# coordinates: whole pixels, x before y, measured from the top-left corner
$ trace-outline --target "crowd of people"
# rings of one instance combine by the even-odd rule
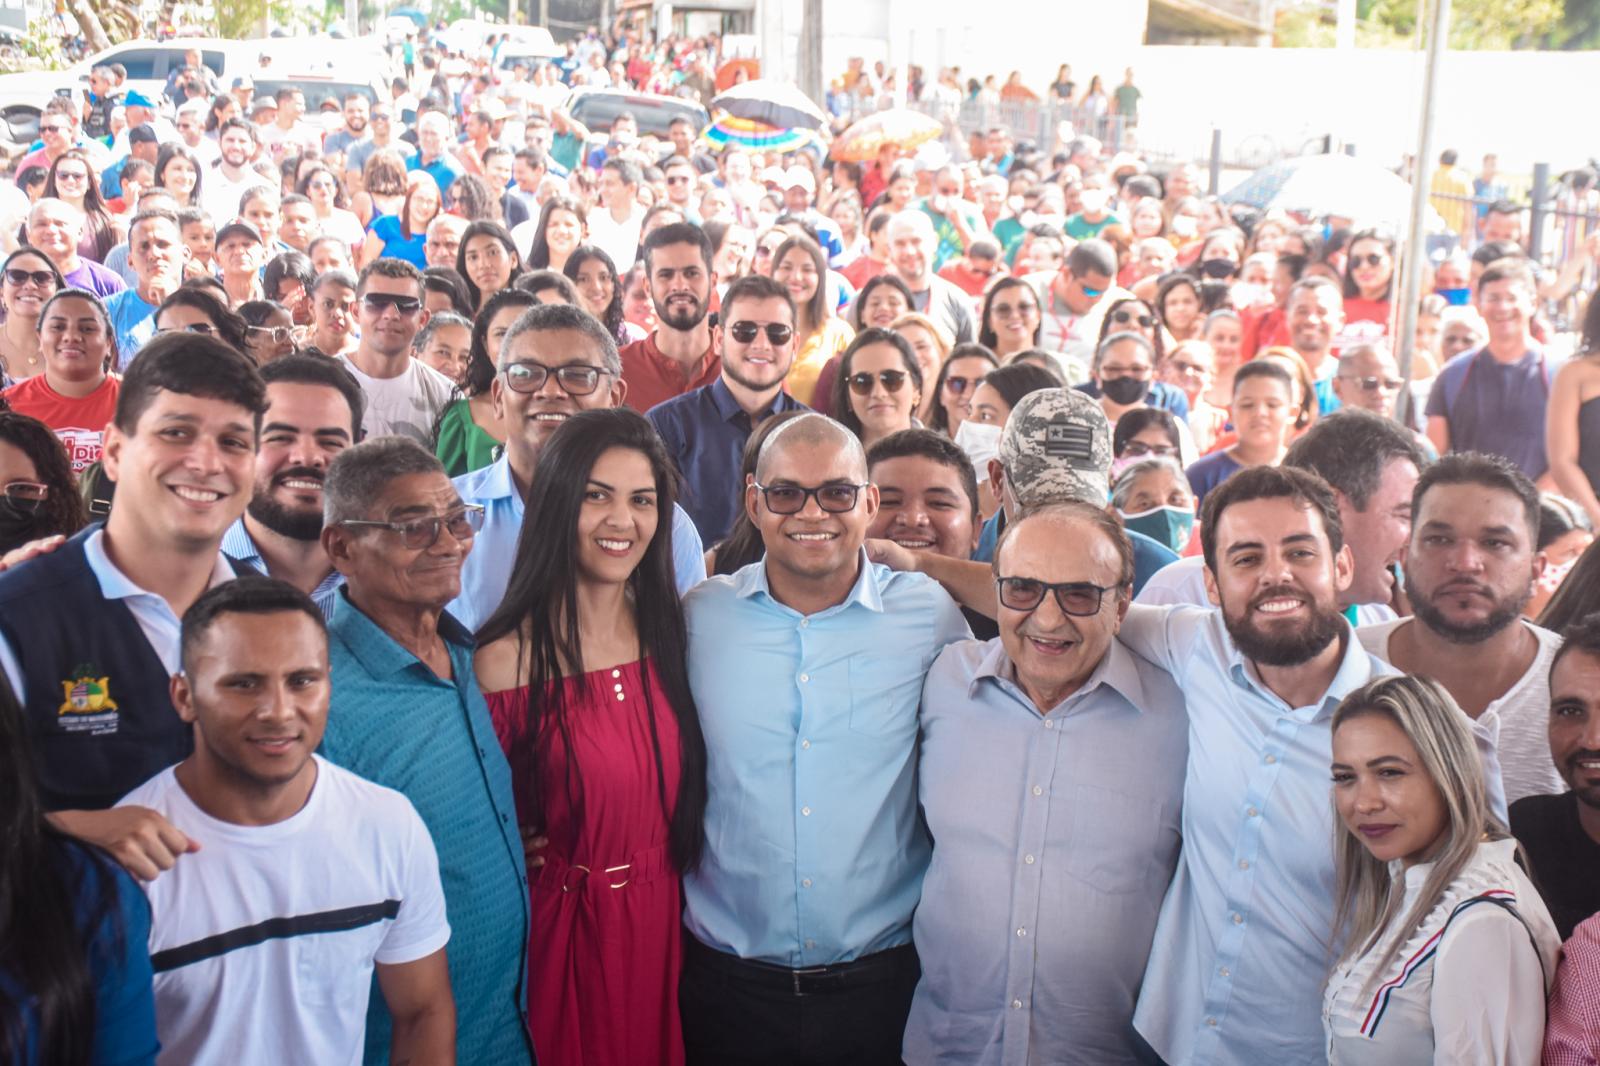
[[[987,128],[964,163],[931,162],[890,143],[867,165],[795,153],[709,152],[686,121],[643,132],[629,112],[595,134],[563,109],[567,85],[712,69],[716,42],[588,37],[560,61],[511,70],[412,44],[390,100],[354,95],[317,117],[293,87],[259,99],[247,79],[206,97],[180,72],[171,98],[52,103],[18,168],[0,303],[0,1062],[654,1064],[1600,1062],[1600,307],[1591,299],[1575,355],[1556,367],[1546,306],[1572,293],[1590,253],[1547,272],[1527,258],[1516,212],[1488,212],[1474,245],[1431,266],[1415,339],[1395,344],[1396,241],[1362,222],[1226,209],[1181,165],[1161,173],[1084,135],[1042,151]]]

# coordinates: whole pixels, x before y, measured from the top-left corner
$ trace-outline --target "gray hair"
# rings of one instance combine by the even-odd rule
[[[553,303],[549,304],[535,304],[517,318],[502,340],[497,357],[497,367],[502,370],[506,367],[508,354],[514,341],[525,334],[567,330],[580,333],[590,342],[600,358],[600,362],[609,373],[620,377],[622,368],[616,340],[604,326],[584,309],[567,304]]]
[[[758,481],[764,480],[766,471],[775,456],[792,445],[805,445],[814,446],[832,444],[840,446],[850,457],[863,481],[867,480],[868,467],[865,449],[859,438],[840,422],[818,412],[807,412],[785,422],[774,430],[763,443],[757,460],[756,477]]]
[[[1133,494],[1135,482],[1144,475],[1161,471],[1170,472],[1185,489],[1189,491],[1188,481],[1181,466],[1173,458],[1166,456],[1158,456],[1141,460],[1128,466],[1118,475],[1112,490],[1111,505],[1120,512],[1125,511],[1127,503]]]
[[[1098,344],[1092,360],[1092,367],[1097,372],[1108,352],[1117,344],[1129,341],[1135,342],[1143,349],[1153,364],[1156,360],[1156,353],[1152,342],[1141,334],[1130,331],[1113,332]]]
[[[413,351],[423,351],[440,328],[460,326],[471,330],[473,323],[464,316],[448,311],[440,311],[434,313],[417,333],[413,341]]]
[[[348,521],[368,518],[372,507],[388,485],[397,478],[417,474],[444,473],[444,467],[435,455],[410,438],[387,436],[374,438],[352,446],[341,452],[329,466],[324,484],[324,526],[331,526]]]

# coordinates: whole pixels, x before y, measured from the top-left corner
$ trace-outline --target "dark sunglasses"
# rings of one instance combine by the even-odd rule
[[[503,370],[507,385],[513,392],[528,394],[535,392],[542,388],[553,372],[560,387],[570,395],[579,396],[595,393],[601,375],[610,372],[601,368],[581,365],[570,365],[552,369],[536,363],[512,363]]]
[[[834,483],[812,488],[807,488],[795,485],[765,486],[756,483],[755,487],[762,493],[767,509],[776,515],[793,515],[803,510],[808,499],[815,498],[820,509],[828,513],[846,513],[855,508],[860,490],[867,485],[848,483]]]
[[[1114,322],[1125,324],[1136,322],[1142,328],[1148,329],[1153,327],[1154,321],[1152,316],[1145,314],[1136,314],[1130,311],[1120,309],[1111,313],[1111,317]]]
[[[352,527],[367,527],[384,529],[399,535],[405,548],[414,551],[428,550],[436,543],[443,529],[448,529],[456,541],[468,541],[482,526],[484,507],[469,504],[449,514],[400,521],[346,520],[341,525]]]
[[[54,285],[55,275],[48,271],[31,271],[19,268],[6,268],[5,275],[7,280],[18,287],[31,282],[38,286]]]
[[[88,181],[88,174],[84,172],[70,171],[59,171],[58,169],[56,176],[58,183],[65,181]]]
[[[1089,617],[1099,613],[1105,592],[1113,591],[1115,586],[1102,587],[1087,582],[1047,583],[1033,579],[1016,577],[1001,577],[996,582],[1001,605],[1011,610],[1029,612],[1039,608],[1047,592],[1053,593],[1057,604],[1064,614],[1076,617]]]
[[[1341,375],[1341,379],[1356,383],[1363,391],[1374,392],[1381,390],[1396,391],[1401,389],[1404,383],[1400,379],[1374,376],[1359,376]]]
[[[791,326],[780,323],[768,323],[764,325],[748,320],[741,320],[729,324],[727,328],[730,336],[736,341],[742,344],[748,344],[755,341],[759,333],[764,329],[768,340],[775,347],[785,346],[791,339],[794,331]]]
[[[52,132],[59,133],[70,130],[70,125],[53,123],[51,124],[42,124],[38,127],[42,133]]]
[[[692,182],[693,178],[687,175],[677,175],[673,176],[667,176],[665,180],[667,184],[671,185],[680,184],[688,184]]]
[[[1349,265],[1353,268],[1360,265],[1364,262],[1368,267],[1376,267],[1384,263],[1386,256],[1380,253],[1369,253],[1363,256],[1352,255],[1348,258]]]
[[[944,386],[952,393],[956,395],[963,395],[970,387],[974,388],[983,381],[981,377],[971,378],[956,376],[950,376],[945,379]]]
[[[871,393],[875,381],[881,382],[887,392],[897,393],[903,388],[909,376],[907,372],[902,370],[884,370],[876,373],[864,372],[852,374],[848,380],[850,390],[859,396],[866,396]]]
[[[364,294],[361,299],[366,309],[380,316],[388,309],[394,307],[402,316],[416,313],[422,307],[422,301],[418,298],[385,293],[368,292]]]

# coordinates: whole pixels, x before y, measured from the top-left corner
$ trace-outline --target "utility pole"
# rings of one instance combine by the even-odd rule
[[[823,34],[823,0],[804,0],[799,40],[798,71],[797,85],[804,93],[819,103],[823,100],[823,63],[822,56]]]
[[[1425,24],[1428,36],[1419,134],[1412,176],[1412,199],[1405,254],[1402,263],[1402,292],[1398,327],[1393,340],[1403,385],[1396,402],[1396,417],[1410,424],[1410,384],[1412,376],[1416,326],[1424,265],[1426,224],[1434,156],[1433,142],[1436,98],[1440,64],[1447,47],[1451,0],[1429,0],[1430,16]]]

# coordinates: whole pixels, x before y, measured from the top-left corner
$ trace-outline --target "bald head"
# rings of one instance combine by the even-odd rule
[[[779,426],[764,442],[757,460],[756,481],[765,482],[767,472],[776,458],[795,448],[826,446],[838,447],[850,460],[853,476],[864,482],[868,480],[866,454],[858,437],[840,423],[826,416],[814,412],[797,417]]]
[[[45,197],[34,203],[29,212],[27,220],[27,243],[40,251],[59,264],[73,257],[82,232],[83,214],[75,207],[60,199]]]

